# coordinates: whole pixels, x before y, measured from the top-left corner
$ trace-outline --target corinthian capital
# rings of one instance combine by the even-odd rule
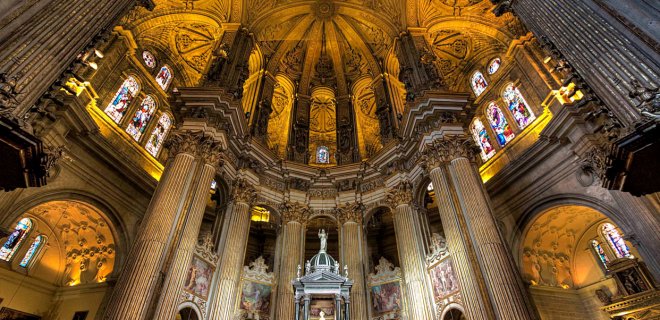
[[[387,201],[391,208],[395,208],[403,204],[411,204],[413,199],[412,188],[412,184],[408,181],[403,181],[395,187],[389,191],[386,201]]]
[[[335,209],[335,214],[337,218],[341,225],[347,222],[352,221],[361,224],[362,222],[364,207],[362,203],[357,202],[355,203],[348,203],[341,205]]]
[[[440,166],[444,163],[448,163],[455,159],[461,158],[465,158],[471,161],[475,159],[480,150],[471,137],[462,135],[456,135],[452,136],[445,136],[441,138],[433,140],[432,142],[425,145],[422,160],[427,170],[431,170]]]
[[[256,200],[257,194],[255,189],[244,179],[240,179],[235,180],[232,187],[231,199],[236,202],[240,202],[245,203],[250,205]]]
[[[186,153],[195,156],[199,156],[208,163],[215,163],[220,159],[220,155],[222,151],[222,147],[214,138],[207,136],[201,131],[193,131],[187,130],[174,133],[168,139],[165,145],[170,151],[170,155],[174,156],[180,153]]]
[[[222,145],[217,142],[216,140],[211,137],[207,136],[203,136],[201,140],[199,141],[198,152],[200,156],[204,161],[205,163],[213,165],[217,164],[220,160],[222,156]]]
[[[287,202],[282,203],[279,208],[282,221],[283,224],[287,224],[289,222],[294,222],[304,223],[308,218],[311,212],[310,208],[307,205],[296,202],[285,201]]]

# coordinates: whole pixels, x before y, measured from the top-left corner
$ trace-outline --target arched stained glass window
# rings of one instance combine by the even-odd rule
[[[504,100],[508,105],[508,107],[512,114],[519,128],[523,129],[535,119],[535,117],[529,106],[518,89],[512,84],[507,86],[502,95]]]
[[[28,267],[31,261],[36,255],[46,242],[46,237],[42,235],[38,235],[34,240],[24,257],[21,261],[19,265],[24,268]]]
[[[500,58],[496,58],[490,61],[488,68],[488,74],[495,74],[499,69],[501,64],[501,60]]]
[[[317,148],[316,157],[316,161],[317,163],[326,164],[330,162],[329,156],[330,157],[328,148],[324,146],[321,146]]]
[[[430,182],[427,186],[427,191],[434,191],[434,187],[432,182]]]
[[[145,148],[150,154],[156,157],[161,148],[165,138],[171,126],[171,118],[167,114],[163,113],[154,129],[151,134]]]
[[[155,79],[156,81],[162,89],[166,91],[173,77],[171,69],[166,65],[162,66]]]
[[[473,75],[471,79],[471,85],[474,92],[477,97],[481,95],[485,90],[487,88],[488,84],[485,78],[481,72],[480,71],[476,71]]]
[[[156,65],[156,60],[154,56],[151,52],[145,50],[142,55],[143,59],[144,62],[147,67],[153,69]]]
[[[606,223],[601,226],[601,231],[602,235],[606,240],[618,258],[632,257],[632,255],[622,236],[616,228],[610,223]]]
[[[609,263],[609,260],[605,252],[600,243],[596,240],[592,240],[591,243],[594,250],[599,259],[603,266],[603,267],[607,268],[607,263]]]
[[[3,246],[0,249],[0,260],[10,261],[13,256],[20,246],[33,226],[32,220],[28,218],[22,218],[17,224],[13,231],[11,232]]]
[[[128,109],[132,101],[138,93],[140,89],[140,87],[136,80],[130,75],[123,83],[110,103],[106,108],[104,112],[117,123],[119,123]]]
[[[488,107],[486,111],[486,115],[491,126],[496,136],[496,138],[500,146],[504,146],[515,137],[514,133],[511,129],[506,118],[504,116],[500,108],[495,102],[491,102]]]
[[[156,107],[156,103],[152,96],[146,96],[143,100],[140,106],[129,123],[128,127],[126,128],[126,132],[130,134],[134,139],[135,141],[139,141],[142,136],[151,117]]]
[[[474,140],[479,144],[481,151],[481,156],[484,161],[486,161],[492,157],[496,152],[490,142],[490,138],[487,132],[485,127],[479,118],[475,118],[472,124],[471,129],[473,136]]]

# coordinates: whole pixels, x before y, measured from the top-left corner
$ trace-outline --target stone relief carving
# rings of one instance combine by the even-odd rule
[[[249,182],[244,179],[240,178],[235,180],[232,186],[231,197],[232,200],[238,203],[245,203],[250,205],[256,200],[257,196],[257,192]]]
[[[642,116],[653,119],[657,122],[660,122],[660,90],[658,86],[644,86],[637,79],[633,79],[629,82],[633,89],[629,91],[629,97],[639,102],[636,106]]]
[[[369,273],[367,278],[369,283],[378,283],[387,282],[400,279],[402,274],[400,268],[394,266],[394,264],[387,260],[384,256],[379,259],[379,264],[374,267],[376,272],[374,273]]]
[[[432,233],[430,241],[430,252],[427,256],[427,265],[432,265],[445,258],[448,254],[447,242],[445,238],[441,235],[437,233]]]
[[[207,232],[202,235],[200,240],[196,246],[196,252],[204,259],[216,265],[218,261],[219,257],[216,252],[214,246],[212,232]]]
[[[387,202],[391,208],[395,208],[401,205],[407,204],[411,204],[413,199],[412,188],[412,184],[407,181],[403,181],[389,191],[387,195]]]
[[[279,208],[283,226],[289,222],[294,222],[305,223],[308,219],[311,213],[309,206],[296,202],[285,201],[281,204]]]
[[[352,221],[361,224],[363,219],[363,213],[365,209],[364,204],[357,202],[353,203],[346,203],[343,205],[338,206],[335,210],[335,214],[340,224],[342,225],[347,222]]]
[[[422,158],[423,163],[427,170],[431,170],[443,164],[459,158],[465,158],[471,161],[475,161],[476,155],[481,151],[472,138],[468,136],[445,136],[445,137],[433,140],[433,141],[425,146]]]
[[[254,260],[256,261],[250,262],[249,266],[243,266],[243,277],[250,280],[261,282],[274,283],[275,277],[272,272],[267,272],[268,268],[263,257],[260,256]]]

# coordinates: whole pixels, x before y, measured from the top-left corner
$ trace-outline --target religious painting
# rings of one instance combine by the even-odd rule
[[[317,150],[317,155],[316,162],[320,164],[328,164],[330,160],[330,157],[328,148],[324,146],[320,146]]]
[[[480,71],[476,71],[473,75],[471,79],[471,85],[474,92],[477,97],[481,95],[486,89],[488,85],[487,81],[483,75]]]
[[[137,95],[140,89],[139,85],[135,78],[129,76],[123,83],[117,92],[114,97],[104,111],[111,119],[117,123],[119,123],[128,109],[130,105],[133,100]]]
[[[149,121],[156,107],[156,103],[152,96],[146,96],[143,100],[140,106],[135,113],[128,126],[125,131],[132,136],[135,141],[139,141],[144,132]]]
[[[500,146],[504,146],[516,136],[509,125],[507,120],[498,105],[494,102],[490,103],[485,112],[491,126],[495,134],[496,139],[500,145]]]
[[[490,63],[488,67],[488,72],[489,74],[493,74],[497,72],[498,71],[501,64],[501,59],[499,58],[494,58]]]
[[[448,258],[431,267],[429,271],[434,295],[436,301],[444,298],[455,293],[459,290],[458,281],[453,268],[452,260]]]
[[[520,129],[524,128],[532,122],[535,118],[535,117],[529,106],[518,89],[513,84],[509,84],[503,92],[502,97],[507,103],[508,107]]]
[[[163,66],[158,73],[155,80],[163,90],[167,90],[168,87],[172,79],[172,73],[168,66]]]
[[[606,223],[601,226],[601,231],[602,235],[607,241],[610,246],[615,253],[618,258],[631,257],[631,253],[629,248],[624,241],[623,237],[613,225],[609,223]]]
[[[0,311],[0,320],[39,320],[42,318],[41,317],[20,311],[12,309],[5,307],[3,307]]]
[[[270,310],[271,297],[272,289],[271,285],[256,282],[248,280],[243,280],[240,301],[240,309],[252,312],[257,312],[265,314],[269,314]]]
[[[373,313],[378,314],[386,313],[394,311],[400,311],[403,307],[400,284],[397,280],[396,282],[385,283],[371,287],[372,305],[372,309]]]
[[[323,313],[323,317],[327,319],[334,319],[335,306],[333,300],[312,300],[310,307],[310,315],[311,319],[321,319],[321,313]]]
[[[28,218],[22,218],[17,224],[13,231],[9,235],[2,247],[0,247],[0,260],[10,261],[13,256],[16,252],[20,246],[20,245],[25,239],[32,227],[32,221]]]
[[[197,296],[203,299],[207,299],[214,271],[214,269],[211,264],[194,255],[191,262],[185,282],[184,290]]]
[[[479,118],[475,118],[472,124],[471,129],[473,136],[474,140],[479,144],[481,151],[481,156],[484,161],[486,161],[492,157],[496,152],[493,146],[491,145],[489,136],[484,125]]]

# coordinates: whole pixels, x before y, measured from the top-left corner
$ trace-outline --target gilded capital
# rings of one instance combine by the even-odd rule
[[[211,137],[207,136],[203,136],[199,143],[198,151],[201,158],[207,164],[213,165],[218,164],[222,156],[222,145],[217,142],[216,140]]]
[[[181,153],[186,153],[195,156],[200,156],[206,163],[213,164],[217,163],[220,159],[222,150],[222,146],[213,138],[204,134],[202,131],[193,131],[188,130],[174,133],[166,142],[165,146],[169,148],[171,157]]]
[[[283,224],[287,224],[289,222],[294,222],[305,223],[309,216],[311,212],[310,208],[307,205],[295,202],[286,201],[280,205],[280,211],[281,219]]]
[[[245,203],[250,205],[256,200],[257,194],[255,189],[244,179],[238,179],[234,181],[232,188],[231,197],[233,201],[240,203]]]
[[[465,158],[471,161],[475,159],[480,150],[471,137],[462,135],[454,135],[452,136],[447,136],[434,140],[430,143],[426,144],[424,148],[422,160],[426,170],[430,171],[435,168],[440,167],[443,163],[448,163],[455,159],[461,158]]]
[[[412,184],[408,181],[403,181],[395,187],[389,191],[388,195],[386,200],[390,206],[393,209],[401,205],[406,204],[411,204],[413,199]]]
[[[341,205],[335,209],[335,214],[337,218],[341,225],[345,224],[347,222],[351,221],[360,224],[362,223],[364,207],[362,203],[357,202],[355,203],[348,203]]]

